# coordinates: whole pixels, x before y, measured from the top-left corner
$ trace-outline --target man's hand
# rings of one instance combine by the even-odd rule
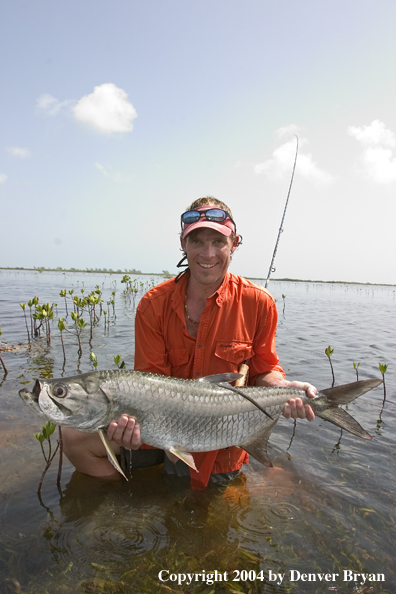
[[[310,405],[306,404],[304,405],[300,398],[292,398],[284,405],[283,414],[285,418],[302,419],[306,419],[311,422],[315,419],[315,415]],[[287,387],[305,390],[308,396],[312,398],[316,396],[317,390],[312,384],[297,381],[287,382]]]
[[[316,395],[317,391],[316,387],[309,383],[296,381],[289,381],[284,378],[282,374],[277,371],[272,371],[258,376],[257,377],[255,383],[256,386],[262,386],[271,387],[278,386],[305,390],[308,396],[312,398]],[[311,422],[315,419],[315,415],[310,405],[306,404],[304,405],[301,398],[292,398],[284,405],[283,414],[285,418],[302,419],[306,419]]]
[[[107,431],[107,436],[110,441],[114,441],[117,445],[129,450],[138,450],[142,444],[140,430],[140,426],[134,417],[124,414],[117,420],[111,422]]]

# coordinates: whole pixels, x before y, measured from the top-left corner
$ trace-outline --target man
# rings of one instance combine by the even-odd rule
[[[308,383],[288,381],[278,361],[275,345],[277,314],[274,300],[265,289],[229,272],[230,259],[241,241],[229,207],[211,196],[197,199],[183,214],[181,220],[181,246],[189,268],[182,274],[155,287],[144,296],[138,306],[135,324],[135,369],[193,380],[216,373],[237,372],[246,360],[249,367],[248,384],[258,386],[285,386],[304,389],[311,398],[315,396],[316,388]],[[226,450],[193,454],[198,473],[179,461],[174,465],[166,458],[164,466],[165,472],[183,476],[191,473],[191,484],[194,489],[204,489],[210,478],[214,479],[227,473],[236,473],[248,459],[247,453],[235,446]],[[64,430],[65,453],[78,470],[96,476],[116,478],[117,473],[110,464],[98,436],[83,434],[70,430]],[[140,428],[133,417],[122,415],[118,420],[110,423],[107,434],[117,454],[121,446],[129,451],[141,448]],[[283,413],[285,417],[314,419],[312,408],[297,398],[286,403]]]

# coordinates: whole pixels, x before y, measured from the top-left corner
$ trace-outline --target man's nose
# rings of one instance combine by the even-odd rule
[[[202,254],[205,257],[210,258],[214,256],[215,252],[214,246],[210,243],[203,245]]]

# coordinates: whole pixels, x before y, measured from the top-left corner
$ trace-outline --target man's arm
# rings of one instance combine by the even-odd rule
[[[293,381],[289,381],[283,377],[281,373],[277,371],[271,371],[264,374],[258,375],[255,380],[255,386],[263,386],[265,387],[280,386],[305,390],[309,397],[315,397],[317,390],[313,385],[305,382]],[[311,422],[315,419],[315,415],[310,405],[306,404],[304,405],[300,398],[291,398],[285,405],[283,411],[283,415],[285,418],[302,419],[306,419]]]

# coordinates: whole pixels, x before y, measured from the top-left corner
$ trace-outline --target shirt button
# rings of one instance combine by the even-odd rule
[[[202,344],[199,344],[197,345],[199,349],[200,348],[202,347]]]
[[[200,372],[196,371],[195,374],[197,376],[201,375],[200,374]]]

